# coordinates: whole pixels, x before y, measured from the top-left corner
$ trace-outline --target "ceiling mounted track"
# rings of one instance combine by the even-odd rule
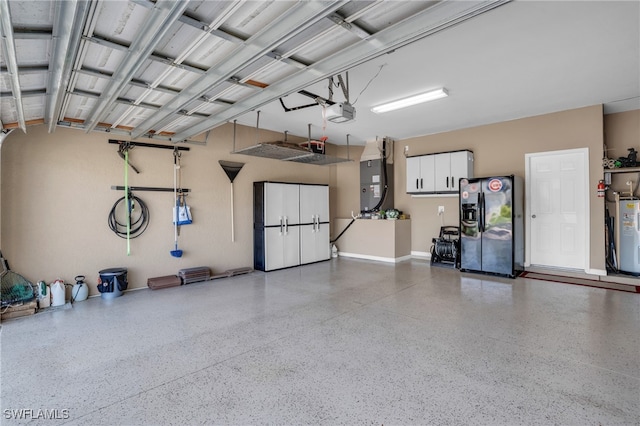
[[[0,27],[2,38],[2,46],[4,53],[5,59],[10,77],[10,81],[16,112],[19,128],[26,133],[26,124],[18,71],[18,64],[12,23],[8,0],[0,0]]]
[[[150,137],[173,142],[190,141],[194,137],[293,93],[308,96],[324,106],[334,102],[331,98],[313,97],[309,86],[342,73],[379,56],[431,35],[504,4],[510,0],[459,1],[327,0],[279,2],[176,0],[73,0],[53,2],[35,2],[31,0],[0,0],[1,45],[3,58],[0,71],[3,84],[0,117],[5,127],[26,129],[29,124],[46,123],[50,133],[58,126],[94,131],[112,132],[130,139]],[[311,106],[303,101],[290,110]]]
[[[48,97],[45,113],[45,123],[48,123],[48,130],[51,134],[55,129],[62,106],[65,94],[65,89],[69,82],[77,48],[80,42],[80,38],[89,7],[89,3],[85,1],[57,1],[55,5],[54,23],[52,36],[53,46],[53,52],[49,67],[49,80],[47,84]]]

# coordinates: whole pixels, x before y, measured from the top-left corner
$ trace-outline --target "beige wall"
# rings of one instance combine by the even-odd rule
[[[303,165],[232,154],[232,125],[212,130],[207,146],[186,145],[192,150],[183,154],[183,185],[194,191],[187,199],[193,210],[195,224],[182,227],[179,247],[184,250],[183,258],[172,258],[169,253],[174,244],[171,218],[172,194],[139,192],[138,196],[148,203],[151,211],[151,222],[145,234],[132,241],[132,256],[126,256],[126,243],[107,228],[107,214],[121,194],[109,187],[123,184],[123,163],[116,153],[116,146],[107,143],[109,134],[90,133],[60,128],[50,135],[44,126],[30,127],[27,134],[13,131],[1,146],[1,249],[13,269],[34,281],[42,279],[49,281],[59,277],[71,283],[74,275],[83,274],[95,286],[99,269],[120,266],[127,267],[132,288],[145,287],[147,278],[176,273],[181,267],[208,266],[217,272],[232,268],[252,265],[252,182],[260,180],[299,181],[330,184],[331,217],[347,217],[359,211],[359,160],[363,147],[353,145],[348,153],[354,161],[333,166]],[[441,225],[436,206],[445,205],[444,225],[456,225],[458,221],[457,198],[412,198],[405,193],[406,165],[403,154],[404,146],[409,146],[409,156],[468,148],[474,151],[476,176],[511,173],[524,176],[524,153],[588,147],[590,151],[591,219],[591,269],[604,269],[604,201],[595,197],[597,181],[602,178],[602,142],[605,129],[607,143],[616,156],[626,155],[626,147],[637,146],[640,139],[640,111],[609,115],[603,119],[601,105],[399,141],[395,145],[395,181],[396,207],[412,216],[412,251],[427,252]],[[130,160],[143,172],[139,175],[130,172],[130,184],[138,186],[172,186],[172,151],[135,147]],[[230,232],[230,182],[217,162],[222,159],[246,163],[235,181],[235,208],[236,242],[232,244]],[[254,145],[256,138],[255,129],[239,126],[236,148]],[[280,134],[261,130],[260,141],[280,140]],[[329,147],[328,154],[347,157],[347,147]],[[342,230],[334,229],[332,237]]]
[[[398,209],[410,214],[412,219],[412,251],[417,252],[428,252],[431,245],[431,239],[437,236],[442,222],[446,225],[458,225],[458,198],[413,198],[406,194],[406,161],[404,157],[404,147],[409,146],[409,156],[465,149],[474,151],[476,176],[500,175],[514,174],[525,177],[525,153],[589,147],[590,187],[594,189],[590,200],[591,230],[590,242],[591,246],[590,269],[605,270],[604,239],[604,201],[596,197],[596,186],[602,175],[603,114],[601,105],[594,106],[444,133],[395,141],[395,204]],[[350,169],[340,169],[337,173],[349,180],[349,188],[342,188],[343,179],[339,179],[341,191],[337,214],[342,217],[348,217],[352,209],[359,210],[357,171],[355,163]],[[436,214],[439,205],[445,206],[445,214],[442,219]]]
[[[49,282],[59,277],[70,283],[75,275],[85,275],[95,291],[99,270],[112,267],[126,267],[129,271],[130,288],[145,287],[147,278],[177,273],[181,267],[208,266],[216,273],[236,267],[253,266],[253,181],[265,180],[336,184],[336,166],[306,165],[232,154],[233,127],[227,124],[212,131],[207,146],[187,145],[191,150],[182,154],[182,185],[192,190],[187,200],[192,209],[194,224],[182,227],[178,246],[185,252],[182,258],[170,257],[173,248],[172,193],[139,192],[135,194],[149,205],[151,220],[146,233],[131,241],[131,256],[126,256],[126,241],[113,234],[107,226],[107,216],[113,204],[123,193],[109,189],[113,185],[123,185],[124,162],[117,156],[117,145],[107,144],[110,135],[59,128],[52,134],[48,134],[45,126],[28,127],[28,133],[14,132],[2,143],[2,193],[2,252],[9,261],[12,269],[34,282],[43,278]],[[142,171],[139,175],[129,172],[129,185],[140,186],[173,187],[173,158],[170,150],[137,147],[130,152],[130,161]],[[218,163],[220,159],[246,163],[235,180],[235,243],[231,243],[230,220],[230,181]],[[239,126],[236,149],[252,145],[256,142],[255,129]],[[282,140],[282,135],[261,130],[260,141]],[[335,197],[337,192],[333,186],[330,193]]]

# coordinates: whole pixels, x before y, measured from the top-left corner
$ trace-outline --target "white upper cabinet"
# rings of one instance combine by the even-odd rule
[[[407,193],[414,194],[445,193],[456,193],[459,189],[459,178],[473,178],[473,153],[470,151],[458,151],[454,152],[432,154],[407,158]]]
[[[426,156],[408,157],[407,159],[407,193],[414,193],[431,192],[435,191],[435,176],[434,172],[435,162],[435,157],[431,155]]]

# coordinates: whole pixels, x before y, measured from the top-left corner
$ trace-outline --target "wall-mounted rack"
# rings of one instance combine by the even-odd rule
[[[191,149],[188,147],[184,147],[172,145],[165,145],[148,143],[138,142],[133,142],[121,140],[108,139],[108,144],[117,144],[119,145],[123,143],[133,147],[142,147],[153,148],[174,150],[176,149],[179,151],[188,151]]]
[[[611,173],[615,174],[620,173],[640,173],[640,167],[622,167],[620,168],[608,169],[604,169],[604,173]]]
[[[132,191],[141,191],[162,192],[174,192],[174,188],[153,187],[149,187],[129,186],[128,189]],[[111,186],[111,190],[118,190],[122,191],[125,190],[125,186]],[[191,189],[183,188],[178,190],[175,192],[182,193],[189,193]]]

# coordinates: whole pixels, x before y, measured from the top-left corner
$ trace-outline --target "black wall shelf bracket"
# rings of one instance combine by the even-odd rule
[[[174,188],[158,187],[145,187],[129,186],[128,189],[132,191],[141,191],[162,192],[174,192]],[[191,189],[185,188],[181,188],[175,192],[182,193],[189,193]],[[123,186],[111,186],[111,190],[118,190],[122,191],[126,188]]]
[[[109,139],[108,142],[110,144],[121,144],[126,143],[133,147],[143,147],[152,148],[167,149],[172,150],[176,149],[179,151],[188,151],[191,149],[188,147],[184,147],[172,145],[165,145],[148,143],[140,142],[134,142],[119,140]]]

